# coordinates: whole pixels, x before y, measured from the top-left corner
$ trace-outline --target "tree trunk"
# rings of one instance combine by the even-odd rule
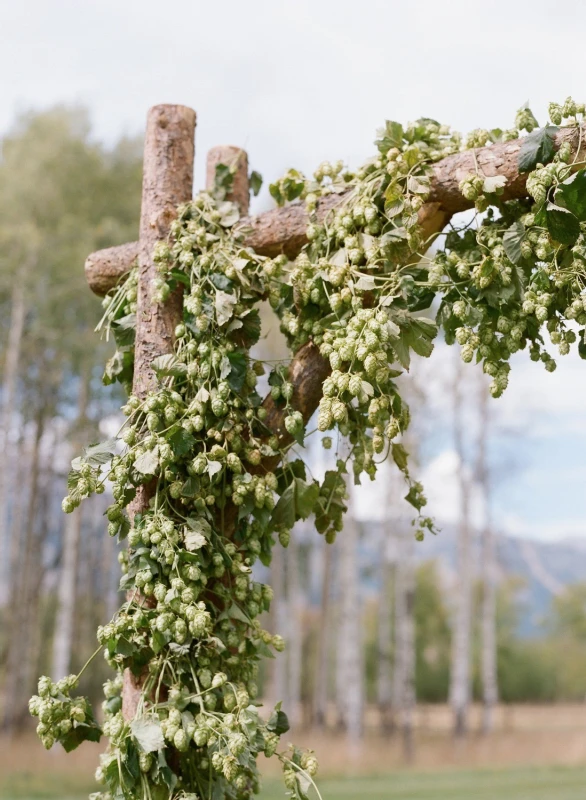
[[[274,593],[272,602],[273,620],[273,633],[278,633],[284,637],[287,646],[283,653],[277,653],[275,658],[272,662],[271,704],[274,705],[278,702],[282,702],[285,707],[289,708],[288,679],[288,661],[289,639],[288,635],[289,629],[288,623],[290,612],[287,600],[285,560],[285,552],[282,546],[277,543],[272,553],[270,582]]]
[[[333,554],[332,547],[321,538],[322,564],[321,600],[317,628],[317,634],[315,664],[315,674],[312,709],[312,725],[319,729],[325,729],[327,724],[328,688],[329,678],[330,628],[330,612],[333,566]]]
[[[21,278],[14,281],[12,293],[10,325],[3,372],[2,393],[2,408],[0,420],[0,434],[4,456],[0,464],[0,553],[10,552],[10,530],[8,497],[12,495],[10,477],[13,473],[14,459],[10,457],[10,436],[15,410],[16,391],[22,338],[25,318],[25,286]],[[3,557],[0,561],[0,608],[9,603],[9,592],[4,590],[11,583],[9,578],[10,560]],[[14,514],[15,501],[10,502],[10,513]]]
[[[337,658],[337,701],[339,722],[345,730],[349,744],[353,745],[359,742],[363,733],[364,690],[363,685],[363,629],[361,615],[362,611],[359,582],[358,553],[358,526],[353,514],[351,501],[343,530],[340,535],[340,562],[338,588],[340,596],[339,600],[340,618],[336,652]]]
[[[452,388],[452,397],[454,418],[453,431],[455,449],[458,459],[459,504],[460,502],[457,548],[457,578],[454,621],[452,636],[452,662],[450,680],[450,700],[454,718],[454,734],[459,739],[467,733],[470,696],[470,656],[471,634],[472,579],[470,513],[470,483],[466,465],[463,434],[464,422],[462,418],[462,367],[458,360]]]
[[[303,594],[301,589],[300,570],[300,550],[295,533],[293,530],[287,553],[287,576],[289,615],[288,663],[289,669],[289,698],[290,720],[293,728],[298,728],[301,723],[301,709],[303,634],[302,620],[303,608]]]
[[[491,506],[490,477],[487,456],[487,441],[490,425],[489,397],[486,383],[481,380],[479,403],[479,436],[477,448],[477,479],[481,493],[482,515],[481,545],[482,549],[482,596],[481,619],[481,668],[483,711],[481,729],[485,735],[493,730],[493,714],[498,699],[496,617],[496,564],[494,534],[492,525]]]
[[[79,549],[82,521],[82,509],[78,508],[70,514],[66,516],[62,547],[61,566],[58,587],[58,594],[53,645],[53,655],[52,674],[55,681],[69,674],[71,667],[71,662],[76,602],[76,589],[78,569]],[[75,425],[76,430],[70,447],[76,456],[82,445],[83,433],[86,417],[89,394],[90,373],[87,369],[80,379],[77,420]]]
[[[377,702],[382,733],[388,735],[394,731],[393,691],[393,627],[394,591],[397,569],[397,542],[393,522],[390,517],[382,530],[382,538],[380,556],[380,587],[377,626],[378,652],[377,665]]]
[[[40,445],[44,430],[44,410],[42,406],[37,415],[30,459],[30,477],[28,495],[28,504],[24,522],[24,537],[20,553],[22,557],[17,565],[16,579],[12,582],[7,666],[5,686],[6,701],[4,710],[3,727],[8,734],[12,734],[22,722],[26,712],[22,701],[28,699],[28,686],[23,685],[23,666],[25,662],[27,650],[27,639],[33,634],[29,624],[34,615],[31,605],[33,601],[33,582],[38,582],[39,576],[34,567],[38,557],[35,547],[36,542],[35,527],[40,469]],[[19,536],[20,531],[14,531],[15,536]]]
[[[415,581],[414,568],[414,536],[403,520],[399,525],[399,548],[395,586],[395,643],[394,706],[398,714],[402,738],[404,758],[408,762],[412,761],[414,753],[413,730],[413,717],[415,701],[415,641],[414,608]]]

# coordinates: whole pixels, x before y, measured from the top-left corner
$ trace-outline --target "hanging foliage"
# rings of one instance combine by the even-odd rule
[[[227,200],[233,174],[220,164],[215,189],[180,207],[168,241],[158,243],[154,256],[160,273],[154,288],[155,302],[163,303],[179,288],[184,291],[183,320],[176,328],[174,352],[152,362],[159,386],[142,401],[131,395],[123,409],[126,419],[117,441],[89,447],[73,464],[63,508],[68,513],[111,480],[114,500],[107,513],[109,534],[129,543],[123,555],[121,588],[128,598],[113,620],[98,630],[98,641],[118,677],[106,684],[103,732],[111,742],[96,776],[106,787],[93,798],[173,798],[246,800],[259,790],[257,755],[280,757],[289,797],[306,799],[318,766],[313,752],[279,748],[289,722],[279,705],[266,719],[256,705],[258,661],[283,649],[282,637],[264,632],[257,617],[269,608],[273,591],[251,577],[255,560],[268,564],[276,536],[285,547],[295,522],[314,514],[316,530],[332,543],[344,523],[346,469],[374,478],[378,464],[390,456],[406,479],[406,498],[414,508],[415,537],[433,530],[421,484],[412,478],[401,435],[409,424],[409,411],[401,393],[401,377],[414,355],[430,357],[439,326],[449,343],[459,342],[463,360],[481,362],[497,398],[507,387],[510,355],[524,348],[551,372],[556,363],[544,346],[545,333],[564,355],[579,338],[579,353],[584,357],[586,174],[565,144],[555,151],[556,125],[579,125],[585,109],[570,100],[550,107],[551,125],[540,128],[528,107],[518,111],[515,130],[474,131],[464,140],[430,118],[405,126],[388,121],[376,140],[377,155],[354,173],[340,163],[320,165],[311,179],[292,169],[269,189],[279,205],[299,199],[309,211],[308,243],[295,261],[260,256],[245,246],[237,205]],[[449,227],[442,247],[430,256],[418,215],[430,192],[432,164],[453,153],[519,137],[519,128],[528,131],[520,151],[519,169],[528,173],[526,199],[503,200],[506,178],[485,176],[480,169],[462,178],[460,191],[477,206],[475,218]],[[312,346],[329,365],[321,391],[317,431],[335,430],[336,467],[319,482],[310,477],[297,448],[310,435],[288,362],[268,365],[250,355],[260,335],[259,304],[267,298],[278,315],[292,354]],[[47,748],[60,740],[68,750],[101,733],[86,699],[69,699],[78,679],[74,675],[56,683],[42,677],[30,711],[39,718],[38,733]],[[118,348],[106,367],[104,380],[132,386],[137,270],[106,298],[101,328],[112,334]],[[149,509],[129,520],[126,510],[141,485],[153,487]],[[134,715],[122,715],[123,672],[141,694]],[[345,197],[320,223],[316,212],[320,198],[336,192]],[[264,402],[256,388],[261,375],[267,375],[270,394]],[[435,321],[422,315],[437,299]],[[335,444],[326,434],[322,444],[329,449]]]

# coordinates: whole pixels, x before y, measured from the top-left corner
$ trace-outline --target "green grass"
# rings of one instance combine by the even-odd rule
[[[557,767],[553,768],[520,768],[490,771],[402,772],[380,777],[355,778],[319,781],[319,786],[324,800],[583,800],[586,796],[586,769]],[[70,776],[42,775],[36,774],[0,778],[0,799],[5,800],[82,800],[93,789],[81,780]],[[282,784],[271,779],[261,796],[262,800],[283,800],[285,796]]]

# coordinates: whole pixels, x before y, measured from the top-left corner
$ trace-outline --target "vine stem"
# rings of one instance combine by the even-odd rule
[[[77,675],[78,681],[86,669],[97,655],[102,651],[103,647],[104,646],[100,645],[87,660]]]
[[[282,761],[287,763],[295,769],[305,775],[310,782],[314,789],[319,799],[320,800],[324,800],[315,782],[309,773],[283,754],[277,753],[278,758]]]

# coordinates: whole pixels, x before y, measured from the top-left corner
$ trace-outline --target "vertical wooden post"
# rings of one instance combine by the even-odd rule
[[[153,281],[157,274],[152,254],[156,243],[167,238],[178,205],[191,200],[193,192],[194,138],[196,115],[192,109],[181,105],[156,105],[148,111],[144,153],[142,199],[140,227],[139,271],[133,393],[143,400],[156,386],[156,378],[151,366],[153,360],[159,356],[172,352],[174,341],[174,330],[181,318],[182,298],[180,289],[173,293],[166,303],[153,304]],[[129,720],[135,716],[142,682],[126,669],[122,695],[124,719]],[[130,518],[147,509],[152,492],[152,486],[144,485],[138,488],[136,497],[129,507]]]
[[[172,352],[175,328],[182,316],[182,293],[179,287],[164,304],[153,303],[153,280],[158,276],[152,255],[157,242],[166,239],[178,205],[192,199],[193,183],[195,112],[184,106],[160,105],[152,108],[148,113],[144,155],[143,187],[140,228],[139,271],[133,393],[142,400],[156,387],[156,378],[150,364],[159,356]],[[238,166],[235,174],[233,192],[227,197],[238,203],[242,214],[248,210],[248,167],[246,153],[238,148],[226,147],[213,149],[208,157],[207,174],[208,189],[213,187],[216,163],[232,164],[236,157]],[[126,669],[122,695],[124,719],[134,719],[141,691],[141,679]],[[131,521],[136,514],[147,510],[154,486],[148,484],[139,487],[136,498],[129,507]]]
[[[212,189],[214,184],[216,165],[223,164],[230,166],[236,165],[232,190],[226,197],[237,204],[242,215],[248,214],[250,194],[248,172],[248,159],[246,151],[234,146],[225,145],[214,147],[208,151],[206,166],[206,188]]]

